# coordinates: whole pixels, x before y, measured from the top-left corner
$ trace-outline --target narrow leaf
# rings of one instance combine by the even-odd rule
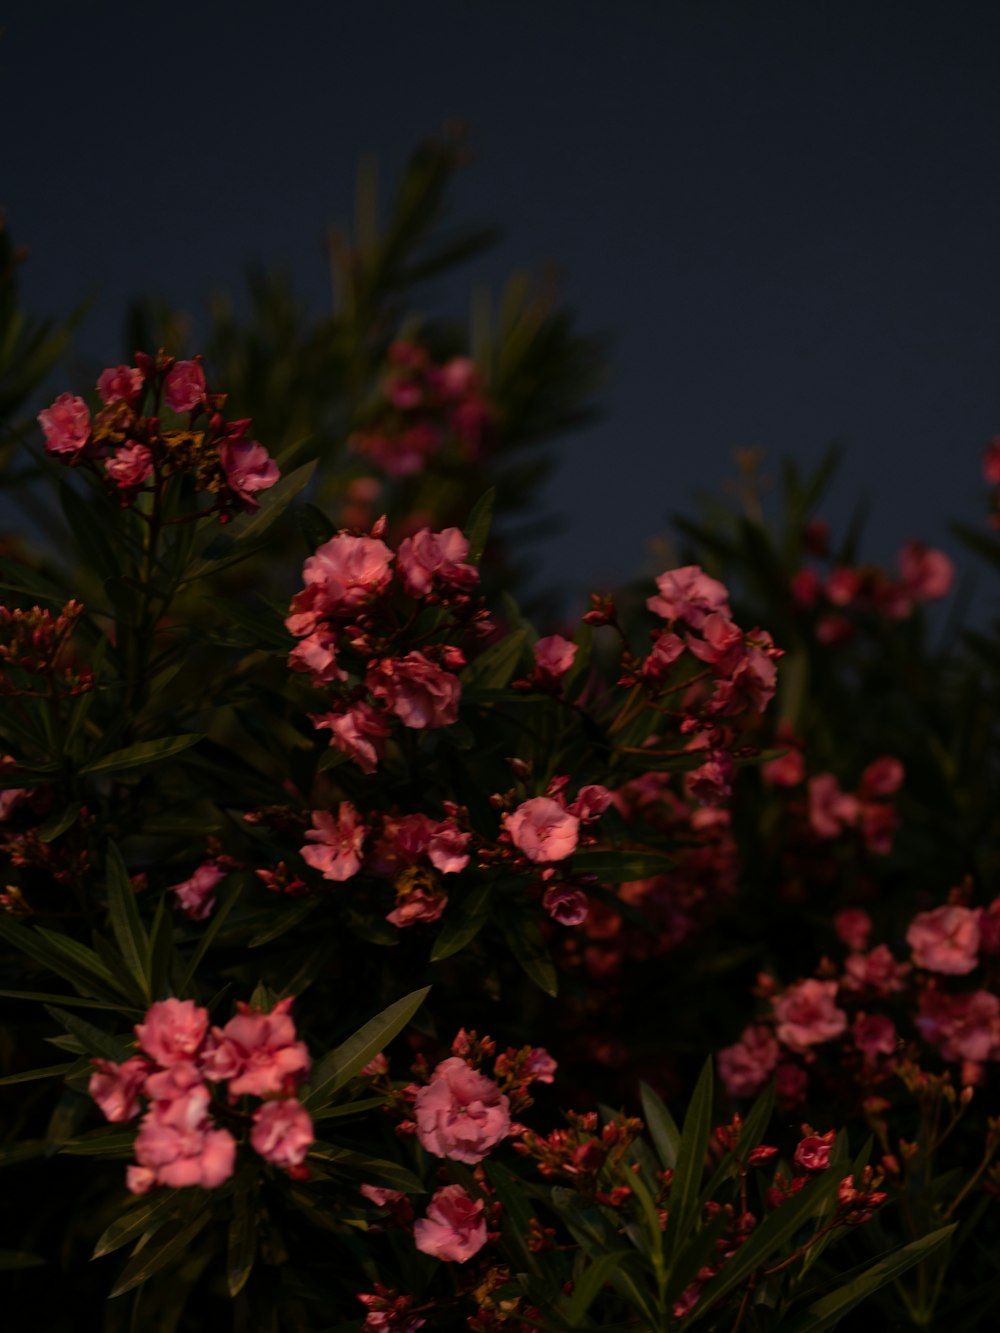
[[[168,1189],[162,1193],[158,1192],[129,1209],[107,1227],[97,1242],[92,1258],[96,1259],[114,1251],[146,1232],[176,1216],[181,1208],[191,1202],[190,1195],[182,1195],[177,1189]]]
[[[644,1082],[640,1082],[640,1093],[644,1119],[664,1169],[675,1170],[681,1138],[681,1134],[669,1110],[657,1094]]]
[[[502,925],[504,936],[514,956],[525,972],[544,992],[554,997],[558,992],[558,977],[546,942],[537,924],[531,916],[520,915],[509,921],[503,920]]]
[[[116,941],[127,966],[144,994],[147,1004],[152,1001],[149,971],[149,940],[139,914],[135,892],[119,849],[114,842],[109,841],[106,848],[106,886],[108,909],[112,928]]]
[[[467,895],[454,911],[446,916],[445,923],[432,948],[430,962],[439,961],[451,956],[466,946],[479,932],[489,917],[492,898],[492,884],[478,885]]]
[[[680,1245],[689,1237],[696,1220],[701,1183],[711,1128],[713,1092],[712,1062],[709,1058],[704,1065],[685,1117],[669,1199],[669,1209],[663,1249],[671,1266]]]
[[[353,1035],[318,1062],[312,1073],[311,1090],[303,1102],[307,1110],[322,1108],[332,1099],[333,1095],[368,1063],[407,1025],[418,1010],[429,992],[430,987],[425,987],[401,998],[368,1022]]]
[[[475,504],[469,514],[464,529],[464,534],[469,542],[469,558],[472,563],[478,564],[482,557],[490,530],[496,491],[491,487]]]
[[[209,1221],[212,1215],[210,1208],[206,1207],[185,1225],[176,1227],[165,1226],[156,1238],[136,1252],[126,1266],[118,1282],[110,1294],[112,1299],[144,1283],[148,1278],[184,1254],[190,1248],[191,1243]]]
[[[142,742],[110,753],[88,763],[79,770],[82,775],[95,776],[128,771],[167,759],[187,749],[204,738],[201,734],[188,734]]]

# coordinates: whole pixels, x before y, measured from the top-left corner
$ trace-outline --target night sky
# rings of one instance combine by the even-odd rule
[[[538,504],[567,518],[563,533],[538,549],[542,581],[581,592],[657,565],[647,546],[674,511],[693,512],[693,495],[733,475],[733,449],[759,445],[774,465],[786,452],[809,464],[836,438],[849,454],[826,515],[841,524],[861,492],[873,501],[866,554],[889,562],[905,537],[919,536],[958,552],[945,519],[985,513],[980,453],[1000,427],[997,374],[1000,363],[1000,99],[997,94],[998,10],[992,3],[711,3],[561,0],[453,0],[152,5],[38,2],[11,7],[0,43],[1,196],[15,240],[31,248],[22,291],[31,312],[61,314],[87,295],[96,299],[76,342],[78,355],[102,363],[120,360],[122,318],[129,297],[152,289],[195,315],[212,289],[239,291],[248,260],[288,265],[303,297],[318,311],[330,298],[323,240],[329,222],[349,218],[359,155],[375,151],[390,182],[417,140],[457,117],[469,127],[476,159],[457,181],[454,220],[501,225],[503,244],[465,269],[444,291],[445,309],[463,314],[471,286],[498,287],[511,268],[555,261],[583,329],[610,333],[615,351],[600,424],[559,442],[557,472]]]

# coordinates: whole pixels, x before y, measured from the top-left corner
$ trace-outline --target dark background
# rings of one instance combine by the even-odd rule
[[[995,379],[1000,351],[998,17],[993,3],[654,3],[643,0],[339,0],[335,3],[22,3],[6,15],[0,46],[1,195],[15,239],[32,249],[22,288],[30,311],[63,315],[84,296],[96,298],[77,340],[77,356],[110,364],[120,359],[124,306],[136,292],[156,291],[197,316],[209,290],[239,291],[248,260],[287,264],[305,300],[319,310],[330,298],[323,240],[328,223],[349,217],[359,155],[377,152],[389,183],[418,139],[456,117],[469,125],[476,158],[459,179],[455,220],[501,224],[505,241],[447,285],[445,302],[462,315],[471,286],[497,287],[511,267],[554,261],[585,328],[610,332],[616,349],[601,423],[559,443],[557,471],[538,504],[566,516],[565,529],[538,548],[540,577],[579,592],[665,563],[648,545],[671,514],[733,475],[732,450],[752,446],[814,462],[833,439],[845,441],[849,456],[825,513],[840,525],[862,491],[873,501],[866,555],[890,562],[903,539],[917,535],[959,554],[945,518],[979,519],[986,510],[979,456],[1000,423]]]

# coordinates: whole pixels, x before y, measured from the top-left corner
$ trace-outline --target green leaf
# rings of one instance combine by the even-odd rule
[[[336,1092],[377,1055],[410,1021],[419,1009],[430,990],[428,986],[402,997],[364,1025],[354,1034],[317,1063],[311,1075],[311,1089],[303,1104],[307,1110],[320,1109],[328,1104]]]
[[[565,1326],[570,1329],[578,1328],[593,1302],[605,1284],[610,1281],[623,1262],[631,1257],[631,1251],[613,1251],[595,1260],[575,1282],[572,1296],[562,1311],[562,1318],[566,1321]]]
[[[242,516],[234,521],[223,536],[214,540],[205,550],[204,555],[188,572],[183,582],[187,584],[198,580],[207,574],[218,572],[252,555],[258,548],[270,528],[285,511],[298,494],[309,484],[316,467],[316,460],[312,460],[282,478],[272,487],[262,493],[259,512],[252,516]]]
[[[308,503],[296,506],[295,514],[298,529],[310,553],[331,539],[336,534],[337,529],[325,513],[316,506]]]
[[[42,1266],[48,1263],[46,1259],[36,1254],[24,1251],[0,1249],[0,1271],[10,1271]]]
[[[130,972],[137,982],[148,1005],[152,1000],[149,966],[149,939],[140,917],[135,892],[119,849],[110,839],[106,847],[106,887],[108,908],[111,925],[119,949]]]
[[[845,1314],[874,1292],[889,1282],[894,1281],[912,1266],[920,1262],[949,1239],[957,1227],[957,1223],[945,1227],[885,1255],[837,1290],[826,1295],[791,1320],[781,1325],[781,1333],[818,1333],[835,1327]]]
[[[703,1190],[701,1195],[702,1203],[712,1198],[721,1184],[735,1174],[737,1167],[737,1157],[745,1161],[748,1156],[761,1142],[769,1124],[773,1113],[775,1097],[775,1086],[773,1080],[759,1096],[745,1118],[738,1142],[736,1153],[727,1153]]]
[[[248,1188],[236,1192],[233,1199],[233,1215],[229,1223],[227,1250],[227,1283],[230,1296],[235,1298],[243,1288],[250,1276],[257,1250],[256,1190]]]
[[[0,1077],[0,1086],[6,1086],[54,1077],[60,1077],[64,1078],[71,1073],[75,1073],[86,1067],[88,1062],[83,1060],[79,1060],[68,1063],[24,1071]]]
[[[102,581],[117,576],[120,571],[114,550],[106,535],[108,515],[100,513],[95,507],[96,496],[92,493],[86,500],[79,495],[68,482],[62,481],[58,489],[59,501],[68,525],[85,560]]]
[[[233,598],[222,597],[213,592],[208,599],[213,610],[217,612],[227,627],[237,627],[248,634],[255,646],[265,647],[288,653],[294,645],[294,639],[284,626],[281,617],[269,604],[257,597],[257,605],[251,605]]]
[[[491,526],[493,510],[496,494],[495,488],[491,488],[483,494],[470,511],[463,532],[469,543],[469,561],[478,565],[482,557]]]
[[[100,1057],[119,1064],[134,1052],[134,1038],[131,1034],[115,1036],[54,1005],[45,1005],[46,1009],[53,1018],[64,1026],[67,1032],[76,1038],[87,1055]]]
[[[440,961],[451,956],[466,946],[479,932],[489,917],[493,889],[491,884],[482,884],[474,888],[453,911],[446,916],[444,925],[434,943],[430,956],[430,962]]]
[[[699,1196],[707,1149],[712,1126],[713,1080],[712,1061],[710,1057],[704,1064],[685,1117],[670,1191],[668,1217],[664,1237],[664,1252],[671,1267],[681,1244],[685,1242],[694,1228],[697,1218]]]
[[[544,992],[554,997],[558,992],[558,977],[546,942],[534,918],[526,914],[520,914],[510,920],[504,919],[501,923],[505,939],[513,954],[525,972]]]
[[[69,982],[86,996],[112,1001],[123,998],[131,1002],[129,990],[121,985],[95,952],[69,937],[38,927],[31,927],[9,918],[0,917],[0,935],[29,956]]]
[[[503,1240],[508,1247],[516,1252],[518,1270],[526,1270],[538,1275],[540,1271],[538,1260],[529,1248],[527,1240],[534,1211],[523,1181],[500,1163],[488,1158],[483,1164],[490,1183],[502,1208],[500,1223]]]
[[[644,1082],[640,1082],[641,1102],[645,1123],[658,1153],[663,1169],[675,1170],[681,1138],[681,1134],[669,1110],[652,1088]]]
[[[360,1178],[411,1194],[426,1192],[420,1179],[409,1170],[395,1162],[373,1157],[339,1145],[316,1141],[308,1152],[308,1158],[328,1163]]]
[[[75,823],[82,807],[78,801],[69,804],[60,812],[49,817],[38,829],[38,835],[41,842],[46,843],[52,842]]]
[[[63,604],[68,600],[71,594],[42,574],[26,565],[7,556],[0,556],[0,589],[22,593],[41,601]]]
[[[138,1286],[189,1250],[194,1239],[211,1219],[211,1209],[206,1205],[188,1223],[173,1225],[167,1223],[150,1242],[137,1250],[127,1264],[109,1297],[114,1298]]]
[[[98,1240],[91,1258],[99,1258],[121,1247],[147,1231],[151,1231],[190,1207],[193,1200],[191,1192],[182,1192],[176,1189],[168,1189],[163,1192],[157,1192],[131,1207],[107,1227]]]
[[[508,684],[516,669],[526,641],[526,633],[522,630],[515,630],[492,645],[464,668],[459,677],[463,696],[479,691],[501,689]]]
[[[145,1011],[138,1007],[130,1009],[118,1000],[108,1001],[91,999],[70,995],[62,995],[55,993],[0,989],[0,997],[29,1000],[41,1003],[48,1003],[111,1011],[119,1014],[142,1015]]]
[[[83,766],[79,771],[81,775],[93,776],[127,771],[173,757],[204,739],[203,734],[192,733],[168,738],[141,742],[105,755]]]
[[[243,891],[244,881],[241,876],[234,884],[230,885],[201,936],[194,952],[182,977],[178,988],[182,993],[188,990],[200,962],[220,931],[230,912]]]
[[[290,906],[279,905],[275,912],[276,918],[268,928],[255,934],[247,944],[247,948],[255,948],[279,938],[296,927],[316,910],[320,905],[320,898],[309,896]]]
[[[71,1155],[122,1158],[132,1158],[136,1134],[136,1129],[120,1130],[112,1127],[99,1129],[73,1139],[66,1140],[60,1147],[59,1151]]]
[[[654,850],[625,849],[618,851],[609,848],[582,849],[574,854],[572,864],[575,872],[593,874],[601,881],[611,883],[625,883],[667,873],[676,863],[676,859]]]

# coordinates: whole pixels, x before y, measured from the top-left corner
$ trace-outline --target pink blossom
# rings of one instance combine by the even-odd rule
[[[723,584],[709,576],[696,564],[664,572],[656,579],[659,595],[646,600],[650,610],[668,620],[683,620],[691,629],[699,630],[707,616],[714,612],[721,612],[726,616],[730,615],[727,589]]]
[[[86,403],[80,398],[66,392],[60,395],[51,406],[38,414],[38,419],[42,427],[46,442],[45,447],[48,452],[60,455],[76,456],[85,448],[90,437],[91,429],[90,415]]]
[[[671,666],[681,657],[685,650],[685,644],[680,637],[670,631],[661,631],[655,635],[652,649],[642,666],[642,675],[645,680],[653,682],[662,680],[667,674]]]
[[[860,795],[865,798],[890,796],[897,792],[903,783],[905,772],[904,767],[900,760],[892,756],[883,756],[869,763],[862,773],[859,789]]]
[[[555,685],[568,673],[576,656],[578,649],[576,644],[560,635],[556,634],[540,638],[534,646],[535,676],[539,684]]]
[[[391,579],[390,565],[394,558],[392,551],[379,539],[341,532],[319,547],[304,563],[303,575],[306,586],[292,601],[292,614],[286,622],[290,631],[298,637],[314,630],[317,618],[351,616],[360,606],[385,591]]]
[[[955,975],[966,975],[976,967],[980,938],[981,909],[972,910],[956,905],[946,905],[932,911],[916,914],[906,932],[906,939],[911,949],[914,964],[934,972]]]
[[[793,1051],[803,1051],[814,1045],[831,1040],[842,1034],[847,1027],[847,1017],[843,1010],[836,1007],[837,982],[810,978],[791,985],[773,1002],[779,1041]]]
[[[917,600],[931,600],[943,598],[950,592],[954,577],[954,564],[946,554],[919,541],[909,541],[900,551],[898,560],[901,576],[908,592]]]
[[[384,659],[370,669],[367,679],[368,687],[375,698],[382,701],[407,727],[419,729],[449,726],[457,720],[461,689],[458,678],[437,666],[421,652],[414,650],[399,659]]]
[[[138,1114],[140,1108],[138,1098],[151,1068],[150,1062],[139,1056],[135,1056],[120,1064],[97,1058],[91,1060],[95,1070],[90,1079],[88,1086],[89,1094],[98,1105],[109,1122],[126,1122]]]
[[[700,631],[701,637],[687,635],[687,646],[696,657],[712,666],[721,674],[727,674],[734,670],[745,655],[743,631],[725,614],[713,611],[704,618]]]
[[[449,1185],[437,1191],[429,1204],[426,1218],[417,1220],[414,1226],[414,1241],[417,1249],[441,1260],[463,1263],[475,1254],[486,1244],[487,1234],[483,1199],[472,1200],[459,1185]]]
[[[438,884],[425,884],[418,880],[411,884],[397,884],[397,906],[385,917],[390,923],[400,928],[404,928],[421,922],[432,922],[440,919],[448,902],[448,896]]]
[[[397,555],[397,568],[405,590],[411,597],[424,598],[436,589],[465,591],[478,583],[479,575],[477,568],[466,561],[470,543],[458,528],[452,527],[435,533],[425,527],[399,543]]]
[[[269,1014],[260,1013],[241,1001],[237,1005],[238,1012],[222,1029],[215,1027],[212,1031],[212,1042],[203,1063],[207,1077],[214,1081],[228,1080],[230,1099],[246,1094],[263,1097],[290,1093],[310,1071],[310,1057],[305,1043],[296,1039],[295,1026],[289,1012],[294,999],[287,997],[276,1003]]]
[[[347,673],[336,664],[336,637],[327,627],[321,627],[300,641],[289,654],[288,665],[294,671],[309,673],[312,684],[318,687],[328,685],[337,680],[342,681],[347,679]]]
[[[229,872],[213,858],[202,863],[187,880],[169,887],[168,891],[176,895],[177,903],[186,916],[193,920],[203,920],[209,917],[216,903],[216,888]]]
[[[306,840],[317,845],[303,847],[301,853],[307,864],[320,871],[325,879],[339,882],[351,878],[361,867],[363,843],[368,830],[361,820],[357,810],[350,801],[342,801],[339,805],[336,819],[332,813],[325,811],[312,811],[313,829],[306,831]]]
[[[548,797],[536,797],[525,801],[505,817],[505,827],[514,845],[532,862],[551,862],[563,860],[571,855],[578,845],[580,821],[578,817],[569,813],[559,802]]]
[[[981,1062],[1000,1058],[1000,999],[990,992],[982,990],[951,996],[928,986],[920,994],[920,1011],[915,1023],[924,1039],[938,1046],[941,1054],[947,1060]]]
[[[279,480],[280,470],[263,445],[255,441],[241,439],[224,441],[219,448],[219,456],[229,488],[250,508],[256,508],[255,494],[272,486]]]
[[[320,715],[309,714],[310,720],[318,730],[330,730],[330,745],[340,750],[357,763],[364,773],[373,773],[384,754],[383,740],[391,733],[384,714],[362,699],[340,712]]]
[[[110,457],[105,460],[104,465],[107,475],[123,490],[135,488],[143,484],[153,471],[152,455],[147,447],[139,443],[133,443],[121,447]]]
[[[134,1031],[140,1046],[161,1066],[166,1067],[181,1062],[189,1062],[198,1056],[208,1029],[209,1019],[208,1011],[196,1005],[192,1000],[169,999],[154,1002],[146,1014],[144,1023],[135,1025]]]
[[[548,886],[543,896],[542,905],[552,919],[565,926],[575,926],[583,923],[589,915],[589,902],[586,894],[580,889],[564,883],[556,883]]]
[[[314,1140],[313,1125],[308,1113],[298,1100],[291,1098],[264,1102],[254,1113],[250,1141],[254,1150],[269,1162],[285,1169],[299,1166],[303,1163]]]
[[[601,784],[587,784],[580,788],[576,798],[567,808],[569,813],[576,816],[583,822],[591,822],[601,816],[612,803],[612,793]]]
[[[194,360],[182,360],[175,363],[167,374],[164,387],[164,396],[169,407],[177,413],[191,411],[201,403],[205,393],[206,385],[204,373],[199,362]]]
[[[460,830],[453,820],[447,819],[432,825],[427,851],[428,858],[433,866],[443,874],[457,873],[465,868],[469,860],[469,854],[467,850],[471,837],[471,833]]]
[[[982,462],[984,479],[992,485],[1000,485],[1000,435],[993,438],[983,456]]]
[[[862,837],[867,850],[876,855],[887,855],[892,849],[893,841],[899,822],[895,810],[888,804],[866,801],[861,803],[859,824]]]
[[[811,609],[819,599],[822,589],[820,577],[814,569],[808,568],[800,568],[792,577],[790,583],[790,590],[792,598],[796,605],[805,609]]]
[[[732,793],[732,780],[735,770],[731,756],[727,751],[720,749],[709,749],[706,755],[705,762],[684,774],[683,782],[685,793],[689,798],[704,805],[715,806],[725,801]]]
[[[873,1061],[876,1055],[891,1055],[896,1051],[897,1035],[895,1027],[891,1020],[884,1015],[859,1013],[854,1020],[851,1031],[855,1044],[869,1061]]]
[[[124,365],[103,370],[98,378],[96,387],[103,403],[108,406],[122,401],[133,406],[142,392],[144,381],[143,373],[140,369]]]
[[[171,1101],[184,1095],[196,1086],[202,1084],[204,1080],[200,1064],[193,1061],[178,1061],[163,1069],[157,1069],[147,1077],[143,1091],[148,1099],[154,1101]]]
[[[796,1147],[793,1159],[794,1165],[806,1172],[820,1172],[827,1168],[833,1143],[837,1132],[832,1130],[822,1135],[809,1135],[801,1140]]]
[[[153,1182],[177,1188],[195,1185],[208,1189],[216,1188],[232,1175],[235,1162],[236,1142],[228,1131],[215,1128],[208,1115],[209,1091],[203,1086],[197,1086],[183,1096],[171,1101],[156,1102],[143,1118],[134,1146],[137,1166],[153,1172],[154,1182],[143,1174],[133,1177],[143,1193]],[[128,1184],[134,1189],[132,1175]]]
[[[805,776],[805,761],[801,750],[792,748],[785,754],[763,763],[760,768],[761,776],[764,781],[772,785],[782,787],[792,787],[801,783]]]
[[[779,1047],[770,1028],[760,1025],[748,1026],[735,1044],[719,1051],[717,1058],[719,1073],[729,1094],[734,1097],[748,1097],[758,1094],[767,1083],[777,1064],[779,1056]]]
[[[860,816],[860,804],[856,797],[843,793],[835,776],[829,773],[822,773],[811,778],[808,785],[809,797],[809,822],[815,834],[822,838],[836,838],[844,828],[853,826]]]
[[[866,948],[873,929],[873,922],[868,912],[861,908],[840,909],[834,916],[834,928],[840,940],[852,950],[860,952]]]
[[[904,989],[906,977],[911,970],[910,963],[898,963],[886,945],[880,944],[867,954],[854,953],[845,960],[845,972],[842,983],[846,989],[855,991],[870,990],[883,998]]]
[[[826,581],[825,590],[827,598],[836,606],[844,607],[854,602],[860,593],[863,580],[862,573],[856,569],[845,567],[838,567],[831,572]]]
[[[510,1129],[509,1102],[496,1083],[473,1069],[461,1058],[453,1056],[441,1062],[432,1073],[430,1082],[418,1091],[413,1105],[419,1141],[428,1152],[472,1165],[482,1160],[496,1144],[506,1137]]]

